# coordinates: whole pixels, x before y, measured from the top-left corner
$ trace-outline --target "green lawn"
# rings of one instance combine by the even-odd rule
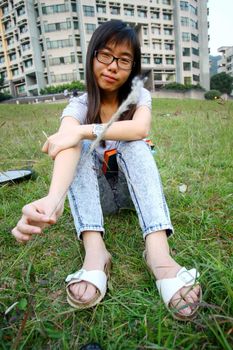
[[[153,123],[151,137],[157,147],[155,158],[159,167],[176,234],[169,241],[173,254],[179,263],[188,267],[196,266],[201,272],[201,281],[204,295],[199,314],[195,321],[184,323],[173,320],[160,300],[152,278],[142,259],[143,241],[135,212],[123,212],[116,216],[106,217],[106,244],[113,257],[113,266],[108,293],[103,302],[92,310],[76,311],[70,308],[66,301],[64,278],[82,265],[83,247],[76,239],[71,215],[68,206],[59,222],[27,245],[18,245],[9,233],[19,219],[23,205],[45,195],[49,185],[52,163],[47,155],[40,153],[41,146],[45,140],[44,131],[48,134],[54,133],[59,124],[59,117],[64,106],[60,104],[16,105],[0,105],[0,170],[33,166],[39,176],[34,180],[15,185],[0,187],[1,262],[0,269],[0,349],[79,349],[81,345],[94,341],[100,343],[105,350],[183,349],[187,350],[232,349],[233,343],[233,268],[232,251],[233,149],[233,103],[219,104],[215,101],[171,100],[153,100]],[[187,184],[187,192],[179,192],[179,184]],[[5,311],[16,302],[19,302],[5,315]]]

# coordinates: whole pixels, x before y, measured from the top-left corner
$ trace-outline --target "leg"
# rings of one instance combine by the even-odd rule
[[[159,174],[153,158],[145,142],[141,141],[132,142],[123,142],[119,144],[119,156],[118,161],[120,167],[126,176],[131,196],[138,214],[139,220],[146,242],[146,256],[148,265],[157,279],[170,278],[175,277],[181,266],[175,262],[169,254],[169,250],[167,238],[173,231],[167,206],[164,196]],[[177,307],[177,298],[181,299],[179,307],[190,302],[196,302],[198,299],[199,287],[196,287],[187,292],[187,288],[183,288],[172,297],[171,304]],[[192,312],[191,308],[187,307],[180,312],[186,316]]]
[[[97,157],[93,154],[89,155],[90,142],[84,142],[83,144],[81,156],[77,169],[76,175],[72,184],[69,190],[68,196],[72,213],[79,240],[82,236],[85,250],[85,257],[83,267],[86,271],[93,270],[104,270],[104,267],[110,258],[110,255],[107,250],[103,241],[102,234],[104,232],[102,211],[100,201],[99,189],[97,177],[98,177],[98,162]],[[70,291],[76,299],[85,302],[92,299],[95,295],[96,289],[92,284],[85,282],[73,283],[69,288]]]
[[[147,263],[154,275],[157,280],[168,278],[172,278],[176,276],[181,267],[169,254],[169,248],[167,240],[167,236],[165,231],[159,231],[150,234],[146,236],[146,257]],[[199,299],[200,288],[198,285],[190,289],[190,287],[185,287],[181,288],[178,292],[174,294],[169,305],[175,309],[179,309],[179,313],[185,316],[187,316],[191,314],[193,310],[191,306],[187,306],[187,304],[193,304],[197,303]]]

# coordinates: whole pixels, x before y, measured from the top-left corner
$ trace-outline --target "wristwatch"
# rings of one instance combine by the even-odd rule
[[[93,124],[92,134],[96,137],[94,138],[98,138],[100,136],[104,129],[104,125],[100,124]]]

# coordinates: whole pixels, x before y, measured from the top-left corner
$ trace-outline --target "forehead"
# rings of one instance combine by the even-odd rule
[[[121,42],[117,42],[112,40],[105,44],[103,48],[107,49],[113,53],[117,54],[120,55],[118,54],[124,55],[122,54],[128,55],[132,57],[134,56],[134,54],[132,46],[130,42],[125,40],[126,41]]]

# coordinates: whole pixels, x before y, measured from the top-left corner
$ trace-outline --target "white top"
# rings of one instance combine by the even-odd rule
[[[61,118],[62,119],[67,116],[75,118],[78,122],[82,125],[87,123],[86,118],[88,106],[88,97],[86,92],[82,95],[77,97],[71,97],[68,104],[63,111]],[[146,89],[142,87],[141,91],[137,104],[137,108],[141,106],[146,106],[151,109],[152,109],[152,103],[151,96],[150,92]],[[107,150],[112,149],[116,147],[116,141],[107,140],[106,142],[105,140],[106,146],[105,148],[101,147],[97,147],[97,151],[101,157],[102,154],[103,156],[104,151]]]

